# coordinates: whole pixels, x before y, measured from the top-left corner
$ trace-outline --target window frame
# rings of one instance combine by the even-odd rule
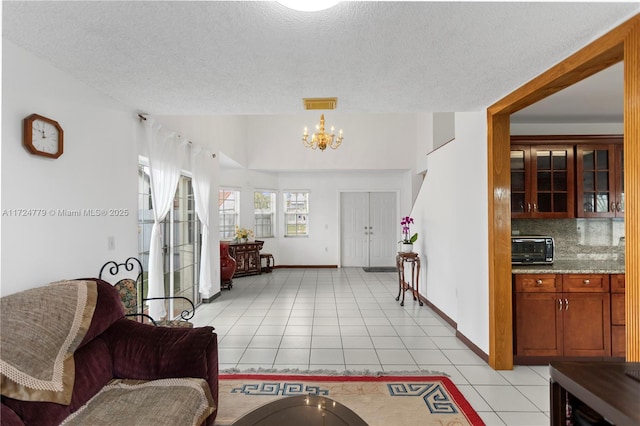
[[[239,226],[240,220],[241,189],[229,186],[219,186],[218,199],[219,230],[218,234],[221,241],[229,241],[235,238],[236,227]],[[234,201],[234,207],[233,212],[235,213],[229,214],[223,213],[221,201],[221,195],[225,192],[235,193],[236,197]],[[233,224],[225,226],[223,224],[224,216],[234,216]]]
[[[283,231],[283,236],[286,238],[304,238],[309,237],[310,233],[309,222],[309,218],[311,209],[310,192],[309,190],[285,190],[287,191],[282,191],[284,228]],[[306,194],[306,210],[300,211],[299,210],[291,211],[287,209],[287,194],[297,194],[296,199],[301,194]],[[291,215],[295,215],[296,217],[294,224],[297,233],[289,233],[289,224],[287,218]],[[303,216],[303,221],[305,233],[299,233],[298,231],[299,227],[302,222],[298,222],[299,216]]]
[[[278,207],[277,209],[278,199],[278,191],[271,189],[254,189],[254,209],[253,213],[254,217],[254,233],[256,238],[274,238],[277,234],[277,215]],[[263,194],[267,193],[270,194],[271,204],[270,212],[262,213],[258,213],[255,204],[256,194]],[[270,225],[271,231],[270,235],[262,234],[258,232],[259,227],[258,224],[258,214],[266,215],[270,215]]]

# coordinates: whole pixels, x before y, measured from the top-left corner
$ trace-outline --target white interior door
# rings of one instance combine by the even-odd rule
[[[396,194],[391,192],[371,192],[369,199],[369,266],[391,266],[395,265],[395,258],[398,246],[397,242],[398,240],[397,232],[399,228],[399,224],[396,218]]]
[[[368,257],[369,253],[368,223],[369,197],[369,193],[341,193],[341,244],[342,266],[367,266],[369,261]]]
[[[395,255],[397,250],[396,219],[396,194],[392,192],[346,192],[341,194],[341,265],[346,267],[391,266],[395,265]]]

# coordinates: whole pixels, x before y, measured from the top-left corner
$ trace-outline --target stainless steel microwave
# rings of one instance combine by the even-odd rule
[[[554,260],[555,243],[553,238],[549,236],[512,236],[512,264],[552,264]]]

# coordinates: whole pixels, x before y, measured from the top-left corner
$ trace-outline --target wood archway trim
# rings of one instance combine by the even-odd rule
[[[640,177],[640,13],[492,105],[487,110],[488,134],[489,268],[489,363],[493,369],[513,369],[513,337],[510,236],[511,232],[510,193],[510,115],[538,101],[586,78],[620,61],[624,61],[624,158],[626,261],[626,361],[640,361]]]

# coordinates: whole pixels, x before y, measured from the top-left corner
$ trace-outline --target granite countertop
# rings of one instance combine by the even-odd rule
[[[552,264],[548,265],[512,265],[512,273],[516,274],[543,273],[557,274],[580,273],[618,274],[625,272],[625,262],[619,259],[611,260],[575,259],[563,259],[557,260]]]

